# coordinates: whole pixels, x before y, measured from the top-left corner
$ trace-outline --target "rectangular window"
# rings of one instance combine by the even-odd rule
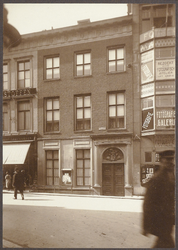
[[[76,56],[76,76],[86,76],[91,75],[91,53],[89,52],[85,52],[87,53],[77,53]]]
[[[7,64],[3,64],[3,90],[7,90],[8,88],[8,64],[6,63]]]
[[[24,61],[18,62],[18,88],[26,88],[31,87],[30,66],[30,60],[28,60]]]
[[[152,153],[150,152],[145,152],[145,162],[152,162]]]
[[[23,101],[18,103],[18,130],[30,130],[31,119],[30,118],[30,101]]]
[[[83,96],[77,96],[76,99],[76,130],[90,130],[91,128],[91,96],[87,95]]]
[[[59,156],[58,150],[49,150],[47,151],[46,152],[46,184],[49,185],[59,185],[59,159],[58,154]]]
[[[50,98],[46,99],[46,132],[54,132],[59,131],[60,112],[59,99],[60,98],[56,97],[54,98]]]
[[[153,97],[147,97],[149,98],[145,98],[141,100],[142,107],[142,111],[144,109],[148,109],[153,108]]]
[[[123,72],[125,70],[124,55],[124,48],[122,47],[118,47],[116,48],[108,49],[108,72]]]
[[[8,131],[8,106],[5,102],[5,104],[3,104],[3,131]]]
[[[175,107],[175,95],[159,95],[161,96],[156,96],[156,107]]]
[[[90,161],[90,150],[88,149],[79,149],[77,150],[76,151],[76,158],[77,178],[77,186],[87,186],[91,185],[91,181]]]
[[[109,112],[109,128],[111,129],[120,128],[124,128],[125,126],[125,94],[122,92],[118,93],[110,93],[108,97],[108,101],[109,109],[108,114]]]
[[[45,58],[45,79],[59,79],[60,77],[60,60],[59,56],[55,56],[51,57]]]

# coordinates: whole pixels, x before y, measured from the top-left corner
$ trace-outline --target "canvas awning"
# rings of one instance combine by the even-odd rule
[[[3,147],[3,164],[24,164],[26,158],[30,145],[30,143],[26,144],[22,143],[24,144],[12,144],[8,145],[4,144]]]

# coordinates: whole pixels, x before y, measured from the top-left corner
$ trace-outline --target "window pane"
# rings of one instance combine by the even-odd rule
[[[8,89],[8,82],[4,82],[3,85],[3,89],[6,90]]]
[[[89,108],[85,108],[84,111],[84,118],[91,118],[91,109]]]
[[[18,79],[20,80],[24,79],[24,70],[23,72],[19,72],[18,75]]]
[[[119,48],[121,49],[117,49],[117,59],[121,59],[125,57],[124,56],[123,52],[124,52],[123,48]]]
[[[18,117],[18,126],[19,130],[24,130],[24,112],[19,112]]]
[[[29,62],[25,62],[25,70],[31,69],[30,68],[30,62],[28,61]]]
[[[83,75],[83,66],[77,66],[77,76]]]
[[[19,66],[19,71],[25,70],[24,69],[24,63],[20,63],[18,64]]]
[[[30,87],[30,79],[25,79],[25,87]]]
[[[3,67],[3,73],[6,73],[8,71],[8,67],[7,64],[4,64]]]
[[[52,169],[47,169],[47,175],[48,177],[52,177],[53,176]]]
[[[124,116],[124,106],[117,106],[117,116]]]
[[[83,185],[83,177],[77,177],[77,185]]]
[[[48,69],[47,71],[46,69],[46,78],[48,79],[52,79],[52,69]]]
[[[30,71],[25,71],[25,78],[28,79],[30,78]]]
[[[47,60],[46,58],[46,68],[52,68],[52,58],[48,58]]]
[[[18,88],[24,88],[25,87],[24,84],[24,80],[19,80],[18,83]]]
[[[18,105],[18,109],[21,110],[29,110],[30,108],[30,103],[28,102],[19,102]]]
[[[83,119],[83,109],[78,109],[77,112],[77,119]]]
[[[77,97],[77,107],[83,107],[83,97]]]
[[[116,107],[114,106],[110,107],[109,108],[109,116],[112,117],[116,116]]]
[[[83,158],[83,150],[77,150],[77,159],[82,158]]]
[[[46,153],[47,159],[52,159],[52,151],[47,151]]]
[[[90,170],[90,160],[88,159],[89,160],[85,160],[85,168],[89,168]]]
[[[54,171],[55,171],[54,175],[57,176],[58,176],[58,172],[59,164],[58,160],[54,160]],[[56,174],[55,175],[55,173],[56,173]]]
[[[54,111],[53,115],[54,113],[54,120],[57,121],[55,120],[59,121],[59,111]]]
[[[116,59],[115,54],[115,49],[111,50],[109,50],[109,60],[115,60]]]
[[[142,99],[142,109],[147,108],[153,107],[153,97],[149,97],[151,98],[146,98]]]
[[[52,169],[53,165],[52,163],[54,162],[51,160],[47,160],[47,167],[48,169]]]
[[[52,185],[53,184],[52,181],[53,180],[52,177],[47,177],[47,185]]]
[[[84,55],[84,64],[92,62],[91,61],[91,54],[89,53],[85,54]]]
[[[118,118],[117,121],[117,127],[120,128],[124,128],[124,118]]]
[[[124,71],[124,61],[122,60],[118,61],[117,62],[117,71]]]
[[[90,150],[84,150],[84,158],[90,158]]]
[[[53,69],[53,78],[59,78],[60,77],[59,72],[59,68],[55,68],[57,69]]]
[[[115,66],[116,62],[115,61],[113,62],[109,62],[109,72],[111,72],[116,71]]]
[[[113,119],[114,118],[109,118],[109,128],[116,128],[116,119],[115,118]]]
[[[83,160],[77,160],[77,168],[83,168]]]
[[[56,150],[54,151],[53,152],[53,157],[54,159],[58,159],[59,152]]]
[[[54,59],[53,57],[53,67],[59,67],[59,57],[55,57]]]
[[[51,110],[52,108],[52,99],[48,99],[47,102],[47,110]]]
[[[46,131],[49,132],[53,131],[52,124],[52,122],[47,122],[46,127]]]
[[[59,109],[59,99],[53,99],[53,109]]]
[[[81,55],[77,55],[77,65],[82,64],[83,64],[83,54],[79,54]]]
[[[85,169],[85,177],[90,177],[90,169]],[[86,184],[86,183],[85,182],[85,184]]]
[[[7,74],[3,74],[3,82],[6,82],[8,79],[8,75]]]
[[[152,160],[152,153],[150,152],[145,152],[145,162],[151,162]]]
[[[83,177],[83,169],[77,169],[77,177]]]
[[[30,129],[30,112],[28,111],[29,112],[25,112],[25,120],[26,118],[25,123],[25,129],[28,130]]]
[[[85,180],[85,185],[90,185],[90,178],[86,177]]]
[[[124,93],[118,93],[117,96],[117,104],[124,104]]]
[[[85,96],[84,99],[84,107],[90,107],[90,96]]]
[[[47,121],[52,121],[52,111],[47,111]]]
[[[59,185],[59,177],[54,177],[54,185]]]
[[[160,96],[156,96],[156,107],[174,107],[175,105],[175,95],[164,95]]]
[[[84,75],[91,75],[91,65],[85,65],[84,68]]]
[[[79,130],[83,130],[84,128],[84,126],[83,121],[81,121],[77,120],[76,125],[76,129]]]
[[[114,94],[110,94],[109,97],[109,105],[115,105],[116,103],[116,95]]]
[[[84,120],[84,130],[89,130],[90,128],[90,119],[88,120]]]
[[[54,121],[56,122],[52,122],[54,123],[54,127],[53,130],[55,131],[59,131],[59,121]]]

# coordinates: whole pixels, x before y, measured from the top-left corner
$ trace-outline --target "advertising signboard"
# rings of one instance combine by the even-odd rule
[[[141,185],[143,186],[148,182],[149,182],[152,177],[154,176],[154,171],[155,173],[154,168],[154,166],[152,165],[144,165],[146,166],[141,166]]]
[[[151,41],[140,45],[140,53],[141,53],[154,48],[154,41]]]
[[[144,33],[140,35],[140,43],[142,43],[154,38],[154,30],[150,30],[150,31]]]
[[[155,42],[155,47],[162,47],[171,46],[175,46],[175,38],[166,38],[162,39],[156,39]]]
[[[153,121],[154,117],[153,108],[145,110],[142,111],[142,131],[147,130],[153,129],[154,127],[154,119]]]
[[[149,96],[154,95],[154,83],[149,83],[151,84],[148,84],[141,86],[141,98]]]
[[[141,65],[141,84],[147,83],[153,81],[154,79],[154,72],[153,65],[153,61],[152,61],[145,63]]]
[[[175,59],[168,59],[164,60],[156,60],[156,80],[162,80],[175,79]]]
[[[175,128],[175,108],[156,108],[156,112],[155,125],[156,129],[164,129]]]
[[[154,57],[154,51],[152,50],[147,52],[146,52],[142,54],[141,55],[141,63],[145,63],[151,61],[153,61]]]
[[[163,81],[159,82],[156,82],[156,94],[166,94],[164,93],[168,94],[175,93],[175,81]]]

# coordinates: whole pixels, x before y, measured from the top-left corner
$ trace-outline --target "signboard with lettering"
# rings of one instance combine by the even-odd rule
[[[164,60],[156,60],[156,80],[160,80],[175,79],[175,59],[168,59]]]
[[[140,43],[142,43],[154,38],[154,30],[150,30],[150,31],[144,33],[140,35]]]
[[[141,65],[141,84],[147,83],[153,81],[154,81],[154,72],[153,65],[153,61],[152,61],[145,63]]]
[[[140,53],[141,53],[154,48],[154,41],[151,41],[140,45]]]
[[[3,98],[11,98],[19,96],[25,96],[29,95],[36,94],[36,88],[23,88],[25,89],[10,90],[4,90],[3,93]]]
[[[148,84],[141,86],[141,98],[149,96],[154,95],[154,83],[149,83],[151,84]]]
[[[155,125],[156,129],[166,129],[175,128],[175,108],[156,108],[156,112]]]
[[[153,31],[156,31],[154,32],[155,38],[158,37],[165,37],[166,35],[166,28],[157,28]]]
[[[155,42],[155,47],[164,47],[171,46],[175,46],[175,38],[166,38],[162,39],[156,39]]]
[[[150,181],[150,180],[154,175],[155,170],[153,165],[144,165],[146,166],[141,166],[141,185],[143,186]]]
[[[146,52],[142,54],[141,55],[141,63],[145,63],[151,61],[153,61],[154,57],[154,51],[152,50],[147,52]]]
[[[143,110],[142,113],[142,131],[147,130],[153,129],[154,127],[154,121],[153,123],[154,119],[153,119],[154,117],[153,108],[151,109]]]
[[[164,93],[168,94],[175,93],[175,81],[164,81],[158,82],[157,80],[156,85],[156,94],[164,94]]]

